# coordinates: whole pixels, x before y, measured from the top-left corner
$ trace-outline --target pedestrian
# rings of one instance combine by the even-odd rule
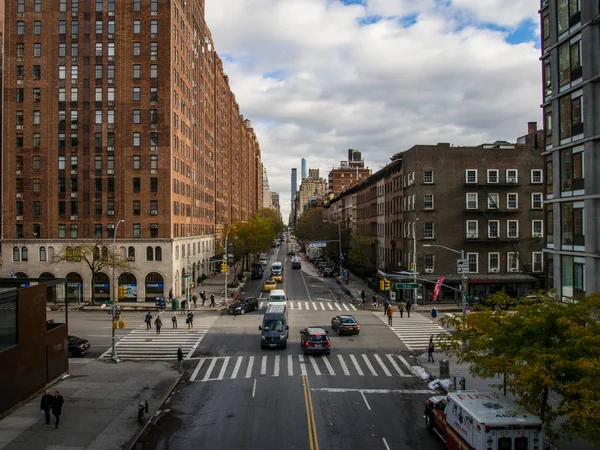
[[[193,313],[190,311],[187,316],[187,320],[188,328],[193,328]]]
[[[360,295],[362,300],[363,305],[364,305],[366,297],[366,295],[364,289],[361,289]]]
[[[53,400],[54,402],[54,397],[50,394],[48,390],[47,389],[41,399],[41,404],[40,406],[45,415],[45,422],[46,424],[50,424],[50,419],[51,421],[50,413],[52,408]]]
[[[193,305],[194,305],[194,309],[196,309],[197,305],[197,296],[195,293],[192,297]]]
[[[384,315],[388,314],[387,313],[387,310],[390,305],[389,301],[386,299],[384,303]]]
[[[430,338],[428,346],[428,362],[435,362],[433,356],[434,351],[433,334]]]
[[[177,318],[175,313],[172,317],[172,326],[175,330],[177,327]]]
[[[161,316],[157,316],[156,320],[155,318],[156,333],[157,335],[160,334],[161,328],[163,324],[162,325],[162,321],[160,317]]]
[[[405,308],[404,304],[403,302],[399,302],[398,307],[401,319],[402,317],[403,319],[403,315]]]
[[[186,302],[187,304],[186,300],[182,300],[181,305],[181,313],[184,314],[185,312],[186,306]]]
[[[150,312],[148,312],[145,317],[145,321],[147,326],[147,330],[150,330],[152,327],[152,316]]]
[[[216,307],[215,300],[214,294],[211,294],[210,297],[210,305],[208,306],[212,307]]]
[[[377,307],[378,303],[377,299],[377,295],[375,292],[372,297],[372,301],[373,301],[372,305],[373,307]]]
[[[437,323],[437,318],[438,314],[437,310],[434,305],[434,307],[432,307],[431,312],[432,321],[435,323]]]
[[[410,312],[412,305],[411,307],[411,303],[409,299],[406,303],[406,307],[407,317],[410,318]]]
[[[393,306],[389,305],[387,309],[388,323],[389,327],[393,325],[393,319],[394,311]]]
[[[182,373],[183,355],[182,347],[180,344],[178,347],[177,354],[178,366],[178,370],[180,374]]]
[[[205,291],[201,291],[200,295],[202,302],[202,306],[205,306],[206,296],[206,295]]]
[[[64,401],[63,397],[60,394],[58,390],[57,389],[54,393],[54,397],[52,403],[52,414],[55,416],[56,420],[55,428],[57,429],[59,425],[60,416],[62,412],[62,408]]]
[[[173,292],[172,287],[169,292],[169,301],[172,301],[173,299]]]

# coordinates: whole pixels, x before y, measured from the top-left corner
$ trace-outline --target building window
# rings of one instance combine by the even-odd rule
[[[435,237],[434,234],[434,223],[432,222],[424,222],[424,238],[428,239],[432,239]]]
[[[469,268],[469,273],[478,273],[478,253],[467,253],[467,257]]]
[[[541,193],[532,193],[531,196],[531,205],[532,209],[542,209],[543,205],[543,194]]]
[[[139,42],[134,42],[133,45],[133,56],[140,56],[141,54],[141,43]]]
[[[158,228],[158,224],[150,224],[150,237],[155,238],[159,237]],[[158,258],[158,253],[156,256],[156,261],[161,260],[159,259]]]
[[[580,0],[562,0],[557,2],[557,30],[559,35],[569,30],[569,28],[574,26],[580,23]]]
[[[47,257],[46,248],[44,247],[40,247],[39,252],[39,260],[42,261],[47,261]]]
[[[141,214],[141,210],[140,201],[138,200],[134,200],[133,203],[133,214],[134,216],[138,216]]]
[[[478,207],[478,194],[476,193],[467,193],[466,196],[466,208],[469,209],[477,209]]]
[[[133,78],[135,79],[139,79],[141,76],[141,65],[137,64],[134,64],[133,67]]]
[[[554,224],[553,215],[553,204],[548,204],[545,212],[546,214],[546,218],[545,222],[546,226],[546,240],[548,244],[554,244],[554,231],[553,222]]]
[[[499,194],[497,193],[488,193],[487,196],[487,208],[490,209],[498,209],[499,207]]]
[[[59,65],[59,79],[61,80],[65,80],[66,78],[66,66],[62,65]]]
[[[466,172],[466,183],[477,183],[477,170],[475,169],[467,169]]]
[[[158,77],[158,65],[154,64],[153,63],[150,67],[150,78],[155,79]]]
[[[532,169],[531,172],[531,183],[534,184],[539,184],[543,183],[543,170],[541,169]]]
[[[562,244],[569,245],[576,245],[581,246],[585,245],[584,233],[585,233],[583,220],[584,214],[584,209],[583,202],[578,202],[574,203],[568,202],[561,205]]]
[[[488,169],[487,172],[487,183],[499,183],[499,170],[495,169]]]
[[[533,272],[543,272],[543,252],[532,252],[532,266]]]
[[[519,271],[519,262],[518,253],[514,252],[508,252],[507,255],[507,271],[510,272],[515,272]]]
[[[152,87],[150,89],[150,101],[153,102],[157,102],[158,100],[158,88]]]
[[[25,7],[24,2],[25,4],[25,0],[17,0],[17,12],[20,13],[24,13]]]
[[[13,261],[20,261],[21,257],[20,249],[17,247],[13,247]]]
[[[25,33],[25,25],[24,21],[17,21],[17,35],[24,35]]]
[[[153,178],[155,177],[151,178],[150,179],[150,192],[154,193],[158,192],[158,178]]]
[[[158,21],[156,20],[151,20],[150,23],[150,33],[154,35],[158,33]]]
[[[434,182],[433,173],[433,169],[427,169],[425,170],[424,171],[423,178],[423,182],[426,184],[431,184]]]
[[[532,237],[536,238],[540,238],[543,237],[543,220],[533,220],[532,223]]]
[[[141,88],[139,87],[133,87],[133,101],[137,102],[141,101]]]
[[[158,247],[155,247],[155,260],[158,261],[162,261],[162,249],[160,246],[156,246]],[[155,237],[157,237],[156,235]]]
[[[36,171],[39,170],[41,170],[41,157],[39,156],[33,156],[32,159],[32,169]],[[39,140],[39,137],[38,138]]]
[[[156,200],[151,200],[150,203],[150,214],[154,215],[158,214],[158,201]]]
[[[470,220],[466,221],[466,238],[469,239],[477,239],[478,237],[478,221],[476,220]]]
[[[95,47],[95,56],[97,57],[101,57],[103,53],[103,43],[101,42],[96,42]]]
[[[153,170],[157,170],[158,168],[158,156],[156,155],[151,155],[150,158],[150,169]]]
[[[141,21],[139,20],[134,20],[133,23],[133,33],[136,34],[140,34],[141,32]]]
[[[133,168],[134,170],[138,170],[141,169],[141,156],[139,155],[134,155],[133,158]]]
[[[570,95],[567,94],[560,98],[559,102],[560,110],[560,140],[569,138],[583,134],[583,96],[579,93],[575,93]]]
[[[518,209],[518,194],[516,193],[507,193],[507,209]]]
[[[133,226],[133,237],[136,238],[140,238],[141,236],[141,225],[138,223],[134,223]]]
[[[140,10],[141,4],[141,0],[133,0],[133,11],[135,12],[139,12]]]
[[[150,47],[150,56],[156,58],[157,58],[158,54],[158,42],[151,42]]]
[[[558,51],[559,65],[559,82],[561,87],[568,85],[571,81],[576,80],[582,77],[581,54],[581,39],[573,43],[569,41],[566,42],[560,46]]]
[[[494,273],[499,272],[500,266],[500,254],[496,252],[492,252],[488,253],[488,271]]]
[[[136,178],[133,178],[133,193],[140,193],[141,191],[141,184],[140,180],[142,180],[138,177],[134,177]]]
[[[40,178],[33,178],[32,182],[33,184],[33,193],[40,193],[41,191],[41,189]]]
[[[430,210],[434,208],[434,198],[433,194],[424,194],[424,209]]]
[[[585,188],[584,177],[584,166],[583,151],[574,152],[573,149],[569,149],[560,151],[561,161],[561,192],[568,192],[574,190],[581,190]]]
[[[34,35],[40,35],[41,33],[42,26],[42,22],[40,21],[34,21]]]
[[[426,271],[429,272],[433,272],[434,270],[434,263],[435,259],[433,254],[425,254],[424,261],[424,266]]]
[[[506,183],[518,183],[518,170],[516,169],[507,169],[506,172]]]
[[[66,225],[64,224],[59,224],[58,227],[58,237],[61,238],[66,238]]]
[[[517,220],[507,220],[507,238],[512,239],[516,239],[519,237],[518,222]]]
[[[141,144],[141,133],[139,132],[134,132],[133,135],[133,146],[135,147],[139,147]]]
[[[132,112],[132,120],[134,124],[139,124],[141,121],[141,111],[138,109],[134,109]]]
[[[24,88],[17,88],[16,91],[16,102],[18,103],[22,103],[24,100]]]

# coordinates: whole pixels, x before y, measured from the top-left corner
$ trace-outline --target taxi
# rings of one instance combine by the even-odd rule
[[[271,278],[272,279],[268,279],[264,284],[263,290],[264,292],[268,292],[273,290],[277,288],[277,284],[275,280]]]
[[[280,273],[272,276],[272,278],[275,282],[280,283],[284,282],[283,281],[283,275],[284,274]]]

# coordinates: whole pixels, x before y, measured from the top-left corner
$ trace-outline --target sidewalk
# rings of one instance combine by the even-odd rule
[[[55,429],[53,415],[51,425],[45,425],[44,413],[40,409],[41,393],[13,411],[0,421],[0,449],[13,450],[67,449],[72,450],[103,450],[128,448],[133,445],[142,427],[159,409],[179,381],[181,376],[173,365],[176,361],[175,350],[173,363],[144,361],[143,365],[135,362],[109,363],[99,359],[87,360],[70,360],[71,375],[48,388],[52,392],[58,389],[65,399],[59,428]],[[149,412],[144,414],[143,421],[138,423],[138,403],[148,400]]]

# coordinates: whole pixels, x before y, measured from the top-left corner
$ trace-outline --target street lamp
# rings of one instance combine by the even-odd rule
[[[339,221],[333,221],[323,220],[324,223],[329,223],[336,224],[338,227],[338,234],[339,254],[339,258],[340,275],[343,275],[342,266],[342,256],[341,235],[341,225]]]
[[[230,224],[225,235],[224,246],[224,263],[227,264],[227,269],[225,272],[225,281],[224,298],[225,304],[227,304],[228,276],[229,267],[228,266],[229,262],[228,257],[228,237],[229,233],[235,224],[233,223],[231,224]],[[245,223],[247,222],[243,221],[239,223]]]
[[[467,278],[465,274],[461,274],[461,285],[462,307],[463,330],[465,330],[466,322],[466,282]],[[438,247],[459,254],[461,260],[464,260],[464,250],[456,250],[442,245],[436,244],[423,244],[423,247]]]
[[[116,294],[117,284],[115,281],[115,264],[116,242],[116,238],[118,229],[120,224],[125,222],[125,219],[120,219],[116,224],[113,236],[113,244],[112,267],[112,291],[113,295],[112,308],[112,322],[111,326],[112,334],[111,357],[112,362],[119,362],[116,351],[115,328],[116,304]]]

